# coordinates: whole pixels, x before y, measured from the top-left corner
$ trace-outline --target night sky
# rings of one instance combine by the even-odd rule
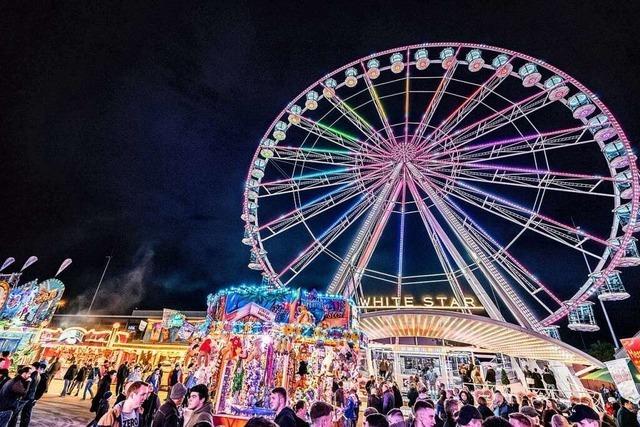
[[[610,4],[599,2],[393,2],[209,2],[198,4],[143,2],[43,2],[0,7],[0,132],[4,170],[1,233],[3,237],[2,258],[13,256],[19,265],[31,254],[41,259],[26,272],[25,279],[52,277],[63,258],[71,257],[75,262],[62,276],[71,313],[86,308],[109,255],[113,255],[97,305],[107,312],[144,308],[204,309],[206,294],[226,285],[259,280],[259,275],[247,268],[248,250],[242,244],[241,197],[249,163],[261,136],[279,111],[314,80],[351,60],[382,50],[420,42],[453,41],[477,42],[512,49],[537,57],[565,71],[594,91],[617,117],[632,142],[639,140],[640,62],[638,58],[640,3]],[[613,311],[638,306],[640,270],[625,269],[623,279],[633,299],[609,305]],[[613,314],[614,326],[621,337],[635,333],[640,325],[629,316]],[[552,259],[541,261],[550,271],[563,268]],[[594,337],[609,338],[602,322],[603,331]]]

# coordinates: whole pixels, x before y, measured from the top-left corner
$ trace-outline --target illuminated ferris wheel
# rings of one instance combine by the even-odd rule
[[[333,292],[355,297],[381,291],[395,296],[446,287],[459,302],[469,295],[477,298],[491,318],[516,322],[525,327],[553,334],[554,323],[568,315],[570,329],[596,330],[590,296],[611,301],[628,297],[618,269],[640,264],[634,232],[638,231],[638,174],[632,149],[621,127],[602,102],[575,79],[542,61],[513,51],[483,45],[459,43],[428,43],[384,51],[356,60],[320,78],[291,101],[268,128],[254,155],[246,182],[242,219],[246,222],[243,243],[251,247],[249,268],[259,271],[273,287],[312,282]]]

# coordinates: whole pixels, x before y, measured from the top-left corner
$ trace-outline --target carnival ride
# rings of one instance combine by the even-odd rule
[[[590,298],[596,296],[604,301],[628,298],[618,269],[640,264],[640,257],[633,234],[638,230],[638,175],[633,150],[617,120],[597,96],[571,76],[540,60],[511,50],[470,43],[427,43],[383,51],[354,61],[327,74],[301,92],[276,117],[266,131],[252,159],[245,186],[242,218],[245,222],[244,244],[251,247],[249,268],[262,272],[264,283],[275,288],[303,283],[356,299],[373,294],[400,296],[423,291],[441,292],[446,286],[464,310],[465,297],[475,296],[491,319],[519,324],[524,329],[558,338],[556,323],[568,316],[571,330],[597,330]]]

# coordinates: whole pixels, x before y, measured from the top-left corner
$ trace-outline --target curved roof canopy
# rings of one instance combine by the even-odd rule
[[[604,367],[601,362],[576,348],[542,334],[523,328],[519,326],[477,315],[424,308],[405,308],[362,313],[360,317],[360,327],[371,340],[375,340],[396,337],[426,337],[461,342],[489,352],[498,352],[516,357],[590,365]]]

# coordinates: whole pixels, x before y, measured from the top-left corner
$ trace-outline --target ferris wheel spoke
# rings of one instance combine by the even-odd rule
[[[494,319],[501,320],[505,320],[498,308],[489,297],[482,285],[447,234],[426,205],[417,188],[416,183],[421,184],[409,166],[413,178],[408,181],[408,186],[418,209],[420,216],[435,249],[444,272],[448,276],[450,285],[457,299],[464,305],[465,298],[462,288],[459,283],[447,258],[446,254],[449,254],[479,300],[489,316]]]
[[[452,78],[452,77],[456,70],[459,63],[456,59],[454,64],[449,68],[447,69],[439,83],[439,84],[430,100],[414,134],[411,139],[411,144],[415,144],[416,142],[421,140],[424,134],[429,127],[432,118]],[[461,48],[458,48],[453,56],[456,58]]]
[[[428,148],[434,141],[450,133],[457,126],[488,96],[493,93],[495,90],[505,79],[494,73],[470,95],[442,122],[429,134],[419,146],[419,154]]]
[[[479,225],[463,210],[447,196],[443,195],[442,200],[453,209],[458,219],[462,224],[466,228],[478,239],[478,243],[485,247],[493,260],[500,265],[502,265],[509,274],[515,280],[550,313],[552,311],[538,298],[537,293],[544,292],[560,306],[563,302],[552,292],[510,253],[507,248],[499,243],[487,232]]]
[[[392,212],[395,202],[399,196],[402,186],[400,174],[402,165],[398,164],[388,178],[381,189],[374,204],[371,208],[364,220],[330,283],[328,291],[332,293],[341,293],[348,296],[355,294],[360,286],[360,280],[366,267]],[[347,281],[350,276],[351,280]]]
[[[444,192],[466,203],[479,208],[496,216],[539,234],[576,250],[596,259],[602,259],[600,256],[584,249],[581,245],[590,240],[596,242],[606,247],[610,244],[603,239],[540,214],[532,210],[519,206],[514,203],[480,190],[474,188],[464,183],[458,183],[454,186],[447,186],[443,181],[439,183]]]
[[[360,152],[362,146],[367,146],[368,144],[347,133],[309,118],[304,116],[300,116],[300,121],[291,125],[301,129],[307,132],[315,135],[344,149],[351,152],[356,153]]]
[[[396,139],[393,130],[390,125],[383,105],[380,98],[377,93],[376,89],[368,75],[364,64],[360,63],[363,70],[363,79],[365,82],[370,96],[378,114],[379,118],[387,136],[387,142],[383,145],[390,146],[395,145]]]
[[[379,146],[384,145],[385,141],[384,137],[380,135],[378,131],[352,108],[346,101],[342,99],[336,94],[327,98],[326,98],[342,115],[345,118],[363,134],[367,140],[369,140],[373,142],[375,146]]]
[[[442,155],[451,153],[477,139],[519,119],[526,117],[532,113],[541,109],[554,102],[548,99],[546,91],[540,91],[528,97],[503,109],[473,123],[449,135],[445,136],[439,144],[433,145],[434,149],[429,151],[433,154],[438,153]]]
[[[359,181],[355,180],[342,185],[296,208],[265,224],[261,225],[258,229],[262,234],[262,240],[265,241],[303,222],[327,211],[359,195],[373,191],[377,188],[379,184],[367,188],[363,185],[364,180]],[[377,170],[371,174],[380,174]]]
[[[522,136],[466,146],[460,148],[457,152],[458,158],[473,161],[482,161],[498,157],[505,152],[509,154],[514,152],[519,153],[530,153],[542,150],[551,149],[555,147],[569,147],[573,146],[581,140],[589,126],[580,126],[572,128],[562,129]],[[592,139],[585,142],[592,142],[596,140]]]
[[[308,246],[289,264],[279,273],[277,274],[276,279],[280,281],[286,286],[293,280],[334,241],[341,235],[363,214],[368,210],[372,203],[368,198],[372,196],[362,195],[361,198],[344,213],[339,218]],[[286,273],[288,273],[286,280],[283,280]]]
[[[451,176],[461,180],[482,182],[490,184],[514,186],[529,188],[537,190],[546,190],[566,192],[594,196],[614,198],[615,194],[595,191],[606,182],[613,182],[615,178],[596,175],[580,174],[531,168],[524,168],[502,165],[480,163],[476,164],[468,163],[443,162],[434,160],[436,164],[447,163],[451,169]],[[442,173],[447,170],[437,169]]]

